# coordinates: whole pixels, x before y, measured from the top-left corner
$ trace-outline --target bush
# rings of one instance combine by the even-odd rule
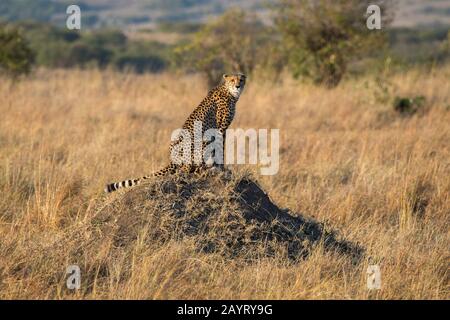
[[[249,74],[264,60],[264,49],[268,44],[264,28],[260,22],[253,16],[247,14],[243,11],[239,9],[231,9],[214,22],[208,24],[195,34],[193,41],[186,45],[180,46],[175,49],[176,61],[178,65],[185,66],[188,70],[201,72],[205,75],[211,87],[213,86],[223,73],[232,72],[241,72]]]
[[[99,67],[105,67],[110,61],[113,54],[110,50],[97,46],[90,46],[86,44],[81,43],[77,43],[71,47],[64,67],[82,66],[82,67],[93,64]]]
[[[398,113],[405,116],[412,115],[418,112],[419,111],[423,111],[425,106],[425,102],[426,100],[424,96],[418,96],[413,98],[405,97],[396,97],[393,104],[394,110]]]
[[[92,31],[87,33],[83,33],[76,31],[71,31],[45,24],[30,22],[21,24],[30,43],[30,47],[36,52],[36,63],[41,66],[62,68],[83,67],[90,67],[95,66],[100,68],[104,68],[110,66],[116,67],[120,70],[128,69],[139,73],[146,72],[157,72],[161,71],[167,67],[168,63],[166,58],[169,51],[167,45],[146,41],[131,41],[120,31],[108,29]]]
[[[379,49],[386,41],[383,33],[376,30],[367,30],[365,14],[368,6],[377,2],[366,0],[341,0],[331,1],[319,0],[315,1],[303,0],[280,0],[280,5],[275,7],[276,15],[275,23],[279,31],[283,36],[284,46],[288,52],[290,63],[295,77],[303,75],[311,78],[317,83],[332,87],[337,86],[346,73],[348,64],[375,48]],[[388,22],[387,18],[383,22],[383,28]],[[381,16],[387,17],[384,9]]]
[[[34,54],[18,29],[4,25],[0,25],[0,72],[15,76],[29,73],[34,61]]]

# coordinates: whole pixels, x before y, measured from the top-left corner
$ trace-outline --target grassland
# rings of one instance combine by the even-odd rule
[[[399,116],[390,105],[374,99],[375,81],[370,78],[347,81],[332,91],[286,79],[278,84],[251,78],[238,106],[233,128],[280,128],[280,172],[274,176],[259,176],[255,166],[229,168],[237,172],[250,171],[277,205],[326,223],[347,239],[362,244],[366,249],[368,258],[358,265],[352,265],[345,256],[326,252],[319,247],[306,259],[297,263],[281,258],[262,258],[254,264],[213,253],[199,252],[190,240],[145,244],[139,236],[119,255],[111,242],[95,235],[94,229],[83,229],[91,220],[98,205],[109,200],[101,195],[105,183],[148,173],[167,163],[170,135],[204,96],[207,86],[198,76],[124,74],[107,71],[38,71],[30,77],[16,83],[0,78],[0,299],[26,298],[87,299],[111,298],[166,299],[180,298],[253,299],[449,299],[450,130],[450,70],[447,66],[426,73],[416,70],[388,77],[397,96],[426,96],[426,109],[412,116]],[[382,290],[369,292],[366,287],[367,264],[380,264],[382,275]],[[82,271],[82,288],[74,292],[66,289],[66,266],[77,263]],[[75,228],[82,240],[72,237]]]

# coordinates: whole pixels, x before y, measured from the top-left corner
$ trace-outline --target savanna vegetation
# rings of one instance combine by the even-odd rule
[[[376,99],[376,79],[345,80],[334,91],[312,85],[299,85],[287,76],[281,85],[250,78],[231,128],[280,128],[280,171],[275,176],[260,176],[256,166],[228,166],[233,174],[230,180],[193,178],[184,182],[182,178],[171,178],[106,198],[102,191],[105,183],[154,171],[167,164],[170,136],[205,94],[208,85],[197,75],[183,76],[72,70],[42,71],[19,82],[3,79],[0,83],[0,111],[2,115],[0,130],[0,298],[157,298],[183,298],[316,299],[320,298],[445,299],[449,297],[448,261],[449,257],[450,133],[449,67],[425,73],[419,69],[390,77],[399,96],[415,96],[420,91],[426,98],[419,111],[402,113]],[[231,191],[249,173],[279,208],[289,208],[291,216],[317,220],[340,237],[364,247],[365,255],[359,264],[338,251],[327,251],[321,243],[317,244],[306,259],[292,260],[285,256],[287,242],[263,243],[246,253],[257,255],[268,244],[276,254],[249,261],[243,257],[199,250],[206,243],[215,243],[221,239],[235,241],[234,234],[244,235],[266,230],[271,226],[244,224],[247,231],[236,233],[242,222],[233,200],[240,197]],[[215,218],[202,223],[209,232],[186,236],[183,219],[177,212],[191,219],[210,216]],[[381,265],[382,290],[368,291],[366,285],[366,271],[369,264]],[[81,290],[73,291],[66,289],[66,266],[79,264],[82,274]],[[234,227],[227,227],[231,217]]]
[[[186,9],[193,5],[191,0],[154,1],[151,9],[164,11],[155,27],[128,31],[101,27],[101,5],[86,4],[93,27],[71,32],[57,25],[60,0],[51,0],[52,6],[29,11],[26,0],[0,3],[0,14],[7,23],[0,24],[0,278],[0,299],[178,299],[449,299],[450,129],[450,40],[448,27],[385,28],[371,32],[361,28],[361,16],[355,1],[319,1],[312,8],[309,1],[282,0],[270,8],[270,25],[248,11],[234,8],[207,23],[182,21],[175,7]],[[280,171],[274,176],[261,176],[258,165],[229,165],[229,171],[192,176],[174,175],[107,196],[102,192],[106,183],[148,174],[167,164],[171,132],[178,128],[223,72],[240,71],[248,74],[246,89],[238,102],[236,116],[231,128],[280,128]],[[380,265],[382,278],[382,290],[367,290],[367,266]],[[81,270],[81,289],[66,289],[66,267],[77,264]],[[213,12],[223,11],[214,1],[201,1]],[[136,23],[146,22],[135,15]]]
[[[424,65],[429,67],[445,64],[449,58],[449,31],[446,25],[411,28],[389,28],[396,7],[385,1],[380,1],[383,17],[381,30],[369,30],[366,26],[365,9],[372,1],[320,1],[313,3],[302,0],[280,0],[267,7],[271,23],[264,22],[256,14],[237,8],[231,8],[219,17],[204,24],[188,22],[161,22],[151,29],[143,28],[127,33],[111,27],[95,28],[84,27],[81,31],[65,29],[64,23],[51,24],[40,22],[19,20],[20,16],[9,21],[16,21],[0,28],[17,29],[35,57],[34,65],[50,68],[111,68],[119,70],[129,70],[139,73],[147,72],[178,71],[191,73],[200,72],[211,86],[217,77],[229,70],[238,70],[250,75],[255,71],[269,79],[276,80],[284,71],[299,79],[334,88],[345,77],[383,72],[387,60],[390,67],[403,71],[414,65]],[[9,11],[5,11],[2,16],[7,19]],[[172,7],[176,4],[166,3]]]

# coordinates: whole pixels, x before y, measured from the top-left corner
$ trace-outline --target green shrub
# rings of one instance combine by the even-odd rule
[[[369,0],[336,0],[332,1],[324,0],[311,1],[307,0],[279,0],[279,5],[274,7],[276,14],[276,25],[283,38],[283,45],[289,56],[291,70],[296,77],[301,75],[312,78],[314,82],[331,87],[337,86],[347,71],[349,63],[368,55],[375,49],[379,50],[386,42],[383,33],[378,30],[369,30],[366,25],[366,19],[365,14],[368,6],[378,2]],[[382,5],[382,17],[388,17]],[[389,19],[384,19],[382,27],[386,27]]]
[[[113,53],[109,50],[105,48],[98,46],[90,46],[86,44],[82,43],[76,43],[71,47],[64,67],[83,66],[82,67],[95,64],[99,67],[104,67],[110,63]]]
[[[36,64],[48,67],[66,68],[79,67],[90,67],[95,66],[100,68],[104,68],[109,66],[114,67],[120,70],[129,70],[140,73],[145,72],[158,72],[164,70],[168,65],[170,51],[167,45],[155,42],[134,40],[134,41],[129,40],[123,32],[111,29],[98,30],[85,33],[77,31],[71,31],[45,24],[29,22],[20,24],[26,32],[27,39],[30,41],[30,45],[36,52]]]
[[[0,72],[10,75],[16,76],[29,73],[33,64],[35,56],[33,52],[19,30],[15,28],[5,25],[0,25]]]
[[[191,71],[197,71],[203,73],[207,79],[210,86],[214,85],[223,73],[232,72],[242,72],[250,75],[258,65],[262,64],[265,59],[267,53],[271,52],[266,48],[274,46],[274,42],[269,42],[267,36],[264,26],[259,22],[255,16],[247,14],[242,10],[238,9],[231,9],[216,20],[206,25],[194,35],[194,39],[186,45],[178,46],[175,50],[175,62],[177,66],[181,66]]]
[[[400,114],[405,116],[412,115],[418,112],[419,111],[423,111],[424,109],[426,100],[424,96],[418,96],[413,98],[405,97],[396,97],[394,100],[393,106],[395,111]]]

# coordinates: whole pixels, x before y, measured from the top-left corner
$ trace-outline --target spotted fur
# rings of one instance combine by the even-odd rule
[[[200,121],[202,125],[202,134],[209,129],[217,129],[222,137],[222,143],[224,143],[226,130],[231,123],[234,117],[236,104],[245,86],[246,76],[242,74],[238,73],[236,74],[224,74],[221,84],[211,90],[199,105],[190,115],[185,122],[182,128],[189,130],[190,134],[194,137],[194,123]],[[187,164],[176,164],[172,161],[164,168],[150,175],[135,179],[130,179],[119,182],[108,184],[105,189],[105,192],[112,192],[122,188],[132,187],[139,184],[143,181],[152,177],[175,173],[176,171],[181,170],[191,172],[199,171],[205,164],[202,156],[201,164],[195,164],[194,160]],[[170,152],[180,141],[179,139],[172,142],[170,146]],[[191,144],[191,154],[194,158],[194,140]],[[203,146],[206,142],[202,142]]]

